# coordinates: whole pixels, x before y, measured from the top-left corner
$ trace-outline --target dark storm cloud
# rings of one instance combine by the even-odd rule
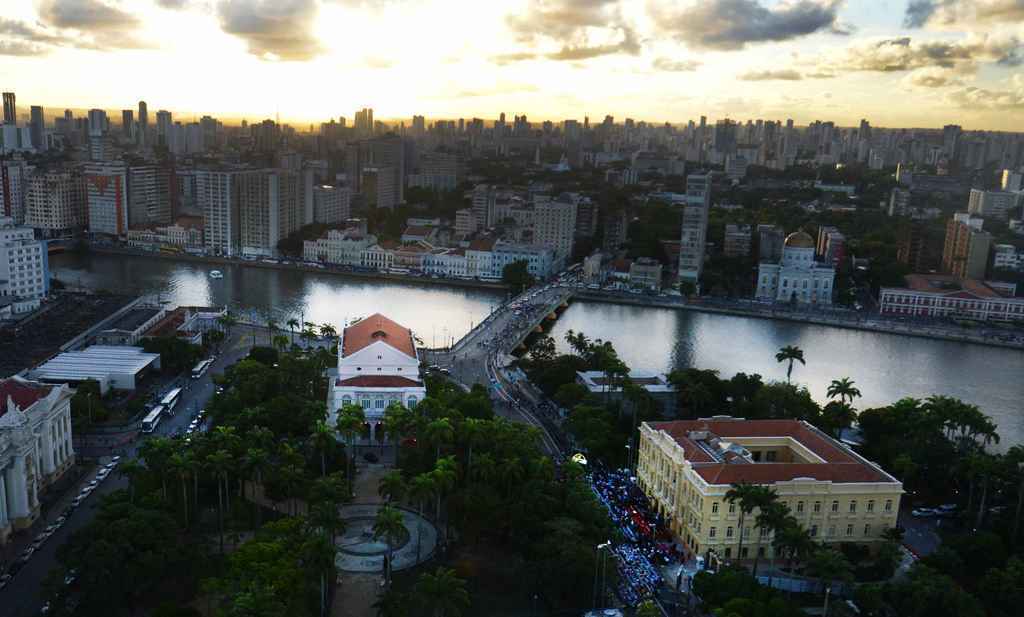
[[[136,38],[135,31],[140,25],[140,21],[133,15],[101,0],[43,0],[38,5],[39,20],[48,26],[59,29],[76,31],[80,36],[61,35],[61,41],[56,44],[95,49],[120,49],[141,48],[149,46]]]
[[[764,6],[760,0],[703,0],[680,9],[655,4],[650,4],[650,11],[662,29],[692,48],[712,50],[741,50],[748,44],[789,40],[823,31],[848,35],[847,29],[839,23],[838,14],[843,0],[798,0],[769,7]]]

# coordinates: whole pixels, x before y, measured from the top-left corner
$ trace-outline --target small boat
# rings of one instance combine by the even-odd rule
[[[218,279],[219,279],[223,278],[223,274],[221,271],[217,270],[212,270],[209,274],[211,278]]]

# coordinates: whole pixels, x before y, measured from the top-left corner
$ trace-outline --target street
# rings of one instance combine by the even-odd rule
[[[5,617],[26,617],[39,614],[42,606],[42,583],[52,569],[58,565],[56,555],[58,548],[68,540],[74,532],[88,525],[95,516],[100,497],[128,487],[127,479],[120,476],[116,466],[107,478],[99,483],[93,493],[71,512],[64,524],[54,532],[0,593],[0,616]],[[203,408],[215,391],[212,374],[223,372],[224,368],[236,362],[248,353],[252,342],[251,329],[237,325],[230,337],[224,341],[221,354],[202,378],[193,381],[189,375],[182,376],[177,382],[183,389],[175,414],[161,421],[154,434],[166,436],[185,429],[198,410]],[[19,554],[43,528],[50,524],[66,510],[84,485],[95,478],[96,471],[113,456],[113,452],[98,459],[99,467],[90,470],[74,485],[28,530],[23,531],[12,540],[12,554]],[[142,435],[121,452],[122,460],[133,457],[143,440]],[[257,336],[257,343],[265,343],[265,333],[261,331]]]

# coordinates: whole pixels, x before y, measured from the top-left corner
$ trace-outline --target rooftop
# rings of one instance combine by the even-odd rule
[[[380,341],[413,358],[417,357],[411,331],[379,313],[376,313],[344,329],[342,341],[342,356],[349,356],[374,343]]]
[[[18,409],[24,410],[47,396],[54,386],[40,384],[16,378],[0,379],[0,417],[8,411],[8,399],[12,400]]]
[[[161,309],[153,308],[144,308],[140,307],[131,309],[127,311],[112,323],[107,330],[117,330],[133,332],[161,312]]]
[[[726,416],[694,420],[654,423],[647,423],[650,428],[668,434],[683,450],[685,459],[692,464],[694,471],[710,484],[723,485],[744,482],[755,484],[769,484],[804,478],[837,483],[875,482],[896,483],[896,479],[811,425],[798,420],[744,420]],[[745,440],[750,447],[763,438],[790,438],[820,460],[809,462],[754,462],[745,448],[735,440]]]
[[[64,352],[31,371],[32,377],[40,380],[73,382],[116,374],[138,373],[154,362],[159,361],[160,354],[144,353],[141,347],[93,345],[82,351]]]
[[[1003,296],[983,282],[972,279],[961,279],[955,276],[938,274],[911,274],[904,277],[906,285],[910,289],[919,292],[942,294],[956,294],[964,292],[983,298],[998,298]]]
[[[360,387],[383,388],[422,387],[422,383],[412,379],[400,376],[374,375],[367,375],[336,380],[336,386]]]

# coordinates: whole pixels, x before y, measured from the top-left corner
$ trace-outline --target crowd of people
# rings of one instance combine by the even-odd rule
[[[627,471],[606,470],[597,465],[591,470],[590,479],[594,493],[607,509],[610,517],[622,534],[624,541],[615,545],[612,550],[616,560],[620,581],[617,589],[620,600],[627,606],[635,606],[653,594],[662,581],[656,566],[669,564],[678,560],[678,556],[672,551],[671,536],[662,517],[651,510],[648,499],[632,480]]]

